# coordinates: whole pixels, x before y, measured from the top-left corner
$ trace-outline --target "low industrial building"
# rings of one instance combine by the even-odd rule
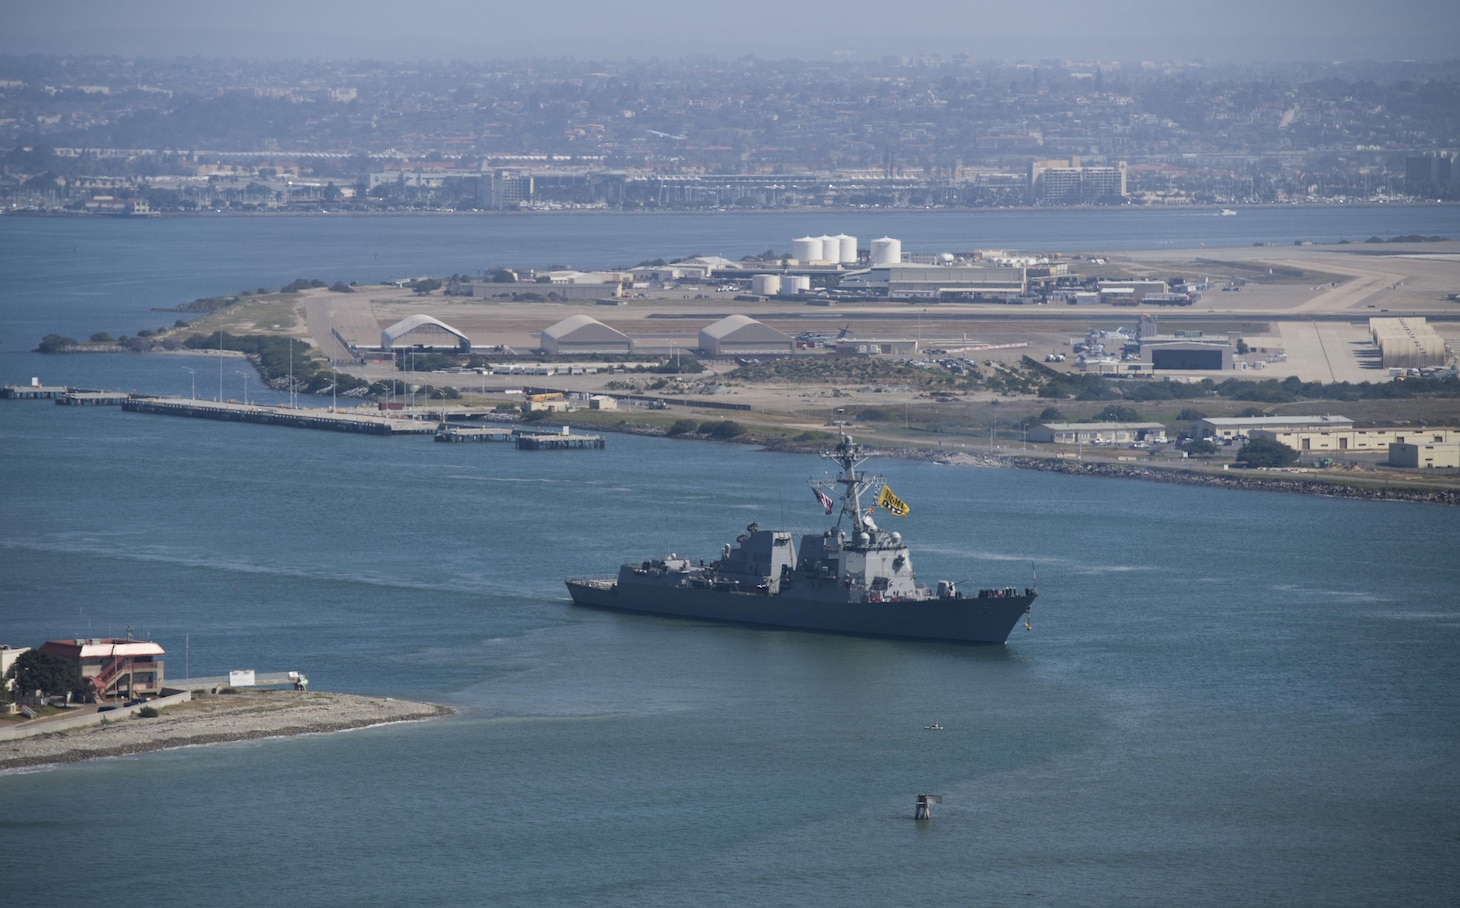
[[[558,274],[558,280],[506,283],[487,280],[474,280],[456,281],[449,284],[445,291],[446,295],[479,298],[508,297],[515,295],[534,293],[544,297],[560,300],[588,301],[603,299],[620,299],[624,297],[623,283],[617,280],[603,280],[595,275],[593,279],[573,280]]]
[[[1141,340],[1141,355],[1150,361],[1154,370],[1192,371],[1197,370],[1230,371],[1234,368],[1234,348],[1226,342],[1205,340],[1178,340],[1150,342]]]
[[[154,642],[137,640],[129,638],[101,638],[47,641],[40,647],[40,651],[65,658],[78,666],[83,679],[97,700],[151,696],[161,693],[164,683],[164,649]]]
[[[1028,439],[1035,442],[1062,444],[1126,444],[1142,441],[1164,442],[1166,438],[1164,424],[1154,422],[1124,423],[1105,422],[1101,423],[1045,423],[1029,428]]]
[[[788,335],[745,315],[737,314],[725,317],[699,331],[699,351],[708,356],[732,356],[774,354],[788,354],[794,351],[795,340]]]
[[[1107,357],[1086,358],[1082,356],[1076,362],[1076,368],[1085,373],[1115,377],[1140,377],[1149,378],[1155,376],[1152,363],[1135,360],[1124,360]]]
[[[547,355],[597,354],[632,354],[633,342],[629,336],[586,315],[578,314],[562,320],[543,331],[540,340],[540,348]]]
[[[1192,434],[1198,438],[1213,437],[1221,439],[1232,439],[1247,435],[1256,430],[1266,430],[1274,432],[1317,430],[1352,429],[1353,420],[1340,416],[1324,415],[1318,416],[1214,417],[1194,420],[1191,427]]]
[[[1392,451],[1395,444],[1416,444],[1443,445],[1460,443],[1460,431],[1447,429],[1406,427],[1354,429],[1350,426],[1338,428],[1260,429],[1251,431],[1250,437],[1276,441],[1301,452],[1377,452]]]
[[[560,392],[545,392],[525,396],[521,407],[525,413],[547,412],[568,412],[571,408],[570,401]]]
[[[1446,444],[1430,443],[1397,442],[1389,445],[1389,454],[1388,465],[1397,467],[1418,468],[1460,468],[1460,444],[1450,443]]]
[[[1098,282],[1099,295],[1104,299],[1131,298],[1138,300],[1159,295],[1164,297],[1169,294],[1170,289],[1166,282],[1161,280],[1133,280],[1116,281],[1102,280]]]
[[[898,299],[954,300],[961,299],[995,299],[1001,301],[1010,297],[1022,297],[1029,289],[1026,268],[953,264],[910,264],[904,263],[870,268],[847,273],[838,284],[839,290]]]
[[[841,337],[831,342],[836,354],[853,356],[862,355],[891,355],[910,356],[918,354],[919,344],[916,339],[859,339],[852,337]]]

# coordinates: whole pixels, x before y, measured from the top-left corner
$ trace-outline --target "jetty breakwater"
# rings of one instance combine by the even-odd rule
[[[179,747],[352,730],[385,724],[449,716],[454,711],[441,705],[404,700],[318,691],[306,692],[238,689],[225,695],[205,696],[162,709],[156,718],[128,716],[102,724],[0,742],[0,770],[76,762],[104,757],[116,757]]]

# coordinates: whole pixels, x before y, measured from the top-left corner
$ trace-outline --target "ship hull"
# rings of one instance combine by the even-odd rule
[[[1033,602],[1034,595],[1024,595],[869,602],[848,602],[798,596],[784,592],[778,595],[640,584],[629,586],[613,580],[567,580],[567,585],[574,604],[615,610],[826,633],[981,644],[1003,644]]]

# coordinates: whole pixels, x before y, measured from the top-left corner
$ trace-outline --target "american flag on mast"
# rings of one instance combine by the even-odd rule
[[[813,486],[813,492],[816,498],[822,505],[827,515],[832,514],[834,506],[834,500],[819,488]]]

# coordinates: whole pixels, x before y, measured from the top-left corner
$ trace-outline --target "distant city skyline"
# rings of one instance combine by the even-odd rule
[[[763,0],[710,8],[656,0],[614,5],[584,0],[546,0],[530,5],[483,5],[462,0],[421,0],[408,6],[372,0],[264,0],[228,7],[169,0],[138,0],[126,4],[98,0],[8,5],[0,35],[0,53],[275,59],[481,60],[530,57],[596,59],[758,56],[768,59],[875,59],[884,55],[964,55],[995,60],[1202,60],[1215,63],[1252,61],[1446,59],[1455,57],[1460,14],[1452,0],[1400,0],[1380,6],[1355,0],[1292,0],[1278,4],[1255,0],[1203,3],[1120,0],[1099,4],[1061,0],[1030,3],[1000,0],[976,5],[940,0],[909,7],[855,0],[797,10]]]

